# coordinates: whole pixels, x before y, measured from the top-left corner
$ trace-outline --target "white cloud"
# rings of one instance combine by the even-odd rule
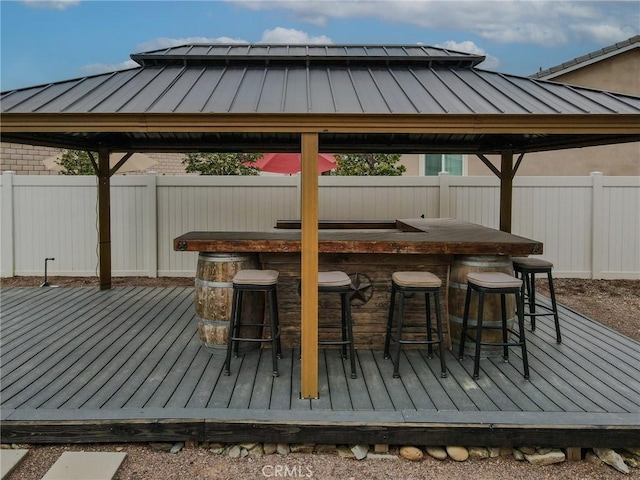
[[[256,10],[288,10],[298,20],[321,26],[327,25],[328,19],[369,18],[445,31],[455,30],[474,34],[497,43],[520,43],[540,45],[550,47],[564,44],[571,40],[580,40],[601,43],[620,41],[638,33],[640,17],[636,1],[609,2],[605,1],[515,0],[489,1],[396,0],[352,1],[348,0],[284,1],[270,0],[266,1],[234,1],[234,6]]]
[[[118,70],[124,70],[140,66],[138,63],[132,60],[128,60],[117,64],[106,64],[96,63],[87,65],[80,67],[80,70],[87,75],[92,75],[115,71]]]
[[[307,33],[299,30],[280,27],[277,27],[273,29],[264,31],[261,39],[261,43],[278,43],[301,44],[328,44],[333,43],[329,37],[323,35],[319,36],[311,36]]]
[[[183,45],[199,43],[219,43],[223,44],[238,43],[240,44],[249,43],[245,40],[236,38],[224,37],[195,37],[177,38],[159,37],[137,45],[135,50],[138,52],[145,52],[169,48]]]
[[[623,27],[604,24],[600,25],[596,24],[575,24],[570,27],[571,29],[579,39],[594,40],[598,43],[605,45],[612,44],[631,37],[636,33],[629,27]]]
[[[479,65],[483,68],[490,70],[494,70],[498,68],[501,63],[497,57],[487,54],[485,50],[479,47],[472,41],[468,40],[461,42],[456,42],[450,40],[434,46],[436,47],[454,51],[478,55],[482,55],[486,57],[484,61]]]
[[[20,2],[29,7],[38,8],[42,8],[62,10],[79,4],[81,0],[56,0],[52,1],[46,0],[20,0]]]

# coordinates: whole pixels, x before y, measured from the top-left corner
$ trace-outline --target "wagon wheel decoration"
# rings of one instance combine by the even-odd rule
[[[354,305],[364,305],[371,299],[374,289],[372,281],[366,274],[360,273],[353,273],[349,275],[351,282],[350,302]]]

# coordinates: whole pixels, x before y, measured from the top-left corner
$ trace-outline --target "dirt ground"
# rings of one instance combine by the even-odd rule
[[[640,342],[640,280],[601,280],[556,278],[554,284],[558,302],[602,323]],[[186,277],[161,277],[157,278],[139,277],[113,277],[112,286],[193,286],[194,279]],[[62,287],[99,286],[99,280],[95,277],[48,277],[48,284]],[[37,287],[43,282],[42,277],[12,277],[1,279],[0,286],[4,288],[30,286]],[[537,280],[537,290],[548,296],[546,281]]]

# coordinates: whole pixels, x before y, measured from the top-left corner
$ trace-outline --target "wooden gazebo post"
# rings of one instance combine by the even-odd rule
[[[512,223],[513,179],[514,174],[513,163],[513,151],[509,150],[503,150],[501,154],[500,185],[500,216],[499,220],[500,226],[500,230],[506,232],[511,233]]]
[[[100,290],[106,290],[111,289],[112,278],[111,265],[111,239],[110,216],[110,167],[109,160],[110,154],[108,150],[102,148],[98,150],[98,193],[99,259]]]
[[[318,133],[302,133],[301,139],[301,276],[301,398],[318,398],[319,393],[318,384],[318,234]]]

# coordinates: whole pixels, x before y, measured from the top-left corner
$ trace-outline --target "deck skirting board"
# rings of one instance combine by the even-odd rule
[[[347,444],[358,443],[406,444],[409,437],[415,445],[449,444],[498,446],[530,444],[554,447],[622,447],[635,444],[640,425],[636,414],[615,413],[509,412],[442,412],[420,411],[362,412],[267,410],[225,409],[124,409],[84,411],[78,416],[61,410],[56,414],[50,411],[19,409],[7,413],[1,433],[1,443],[75,443],[169,441],[190,440],[232,443],[242,442],[325,443]]]

